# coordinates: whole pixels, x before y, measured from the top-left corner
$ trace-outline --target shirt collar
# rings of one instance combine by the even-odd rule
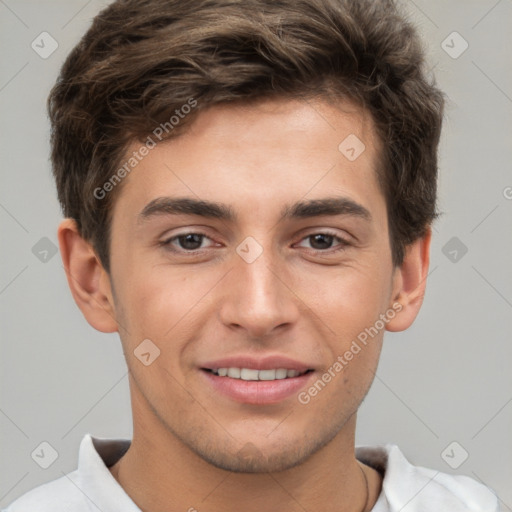
[[[78,476],[78,487],[94,505],[91,509],[125,512],[142,512],[132,500],[112,475],[108,467],[114,464],[129,448],[131,441],[127,439],[106,439],[93,437],[87,433],[82,440],[79,451]]]
[[[374,447],[366,446],[356,446],[356,459],[380,472],[383,476],[382,490],[371,512],[421,512],[427,510],[458,512],[490,512],[498,510],[496,496],[489,490],[468,477],[449,475],[435,470],[411,465],[395,444]],[[80,445],[78,471],[78,487],[99,510],[126,512],[141,512],[110,472],[108,468],[120,459],[129,448],[131,441],[127,439],[109,439],[99,438],[86,434]]]

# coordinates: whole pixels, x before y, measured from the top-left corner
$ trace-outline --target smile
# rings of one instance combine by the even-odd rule
[[[313,370],[307,370],[302,372],[292,369],[281,368],[260,370],[249,368],[244,368],[231,367],[227,368],[219,368],[209,369],[210,372],[221,377],[226,377],[248,381],[270,381],[298,377]]]

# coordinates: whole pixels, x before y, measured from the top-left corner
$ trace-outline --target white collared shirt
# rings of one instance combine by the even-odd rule
[[[356,447],[356,458],[384,474],[381,494],[371,512],[499,512],[497,497],[485,486],[466,476],[454,476],[430,469],[410,464],[396,445],[390,444],[382,447]],[[78,469],[58,479],[35,488],[15,500],[4,512],[90,512],[99,510],[103,512],[141,512],[125,491],[117,482],[108,469],[126,452],[130,445],[130,439],[102,439],[86,434],[80,444]]]

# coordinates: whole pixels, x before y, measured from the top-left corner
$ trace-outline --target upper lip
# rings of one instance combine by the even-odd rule
[[[248,355],[241,355],[228,357],[206,362],[200,368],[211,370],[221,368],[244,368],[262,370],[278,369],[281,368],[303,372],[312,369],[311,366],[285,356],[275,355],[271,355],[263,357],[256,357]]]

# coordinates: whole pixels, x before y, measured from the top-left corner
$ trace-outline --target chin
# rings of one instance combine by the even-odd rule
[[[232,438],[217,441],[201,439],[189,440],[188,444],[189,448],[205,461],[215,467],[223,470],[238,473],[273,473],[287,470],[302,464],[328,443],[335,437],[335,432],[316,438],[311,438],[301,434],[299,438],[290,435],[285,438],[280,436],[270,443],[268,437],[258,442],[247,441],[242,447]]]
[[[198,453],[204,460],[217,468],[236,473],[273,473],[287,470],[299,465],[309,457],[312,453],[305,453],[303,449],[296,448],[293,450],[283,451],[283,449],[267,455],[263,453],[252,443],[248,443],[240,450],[232,454],[211,451],[206,453]]]

